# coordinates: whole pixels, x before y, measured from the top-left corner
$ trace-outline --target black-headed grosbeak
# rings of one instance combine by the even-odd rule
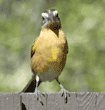
[[[43,104],[40,97],[41,93],[42,95],[44,94],[37,89],[39,84],[44,81],[51,81],[55,79],[57,80],[57,81],[60,85],[62,94],[63,94],[65,98],[65,102],[67,102],[67,93],[68,91],[64,89],[64,88],[60,83],[58,79],[59,74],[60,75],[64,68],[66,63],[66,59],[68,51],[68,46],[67,41],[61,28],[61,23],[60,19],[58,15],[58,12],[54,9],[44,11],[41,15],[42,15],[42,29],[39,36],[37,38],[32,47],[31,52],[31,66],[33,74],[32,78],[25,88],[24,88],[22,92],[34,92],[35,89],[35,93],[40,102]]]

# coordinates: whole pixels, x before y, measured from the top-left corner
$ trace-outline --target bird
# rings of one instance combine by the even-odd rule
[[[37,100],[39,100],[42,105],[44,105],[42,101],[41,100],[41,95],[45,96],[44,95],[44,93],[38,90],[38,86],[43,82],[48,81],[52,82],[55,78],[56,80],[60,86],[61,87],[61,91],[60,91],[65,100],[65,103],[67,103],[67,94],[69,93],[68,90],[65,89],[58,79],[59,76],[63,70],[65,66],[68,52],[69,50],[67,40],[63,31],[62,32],[60,17],[59,19],[58,12],[58,11],[54,9],[50,9],[42,12],[41,17],[42,15],[42,23],[41,30],[39,35],[34,42],[34,43],[31,49],[31,61],[32,77],[31,79],[26,86],[22,91],[23,92],[33,92],[36,94]]]

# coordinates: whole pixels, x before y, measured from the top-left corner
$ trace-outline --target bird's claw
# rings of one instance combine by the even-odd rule
[[[64,95],[64,100],[66,104],[68,100],[67,95],[68,94],[70,98],[69,90],[68,92],[65,88],[62,88],[60,92],[61,92],[61,96],[63,97]]]
[[[41,99],[41,96],[42,94],[45,98],[45,94],[42,92],[37,90],[36,89],[35,94],[37,98],[37,102],[39,100],[42,105],[44,106],[44,105]]]

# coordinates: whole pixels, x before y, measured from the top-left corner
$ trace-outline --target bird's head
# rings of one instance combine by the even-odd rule
[[[43,11],[41,15],[42,15],[42,27],[47,28],[49,28],[53,30],[59,30],[61,28],[61,24],[60,19],[58,15],[58,11],[54,9],[50,9],[50,10]]]

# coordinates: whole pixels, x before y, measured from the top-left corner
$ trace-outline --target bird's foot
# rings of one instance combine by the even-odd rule
[[[69,91],[67,91],[61,84],[61,91],[60,91],[62,98],[64,95],[64,100],[66,104],[68,101],[67,93],[70,98],[70,94]]]
[[[39,100],[42,105],[44,106],[44,105],[41,99],[41,95],[43,95],[45,98],[45,94],[42,92],[38,90],[34,90],[36,91],[34,92],[37,98],[37,102]]]

